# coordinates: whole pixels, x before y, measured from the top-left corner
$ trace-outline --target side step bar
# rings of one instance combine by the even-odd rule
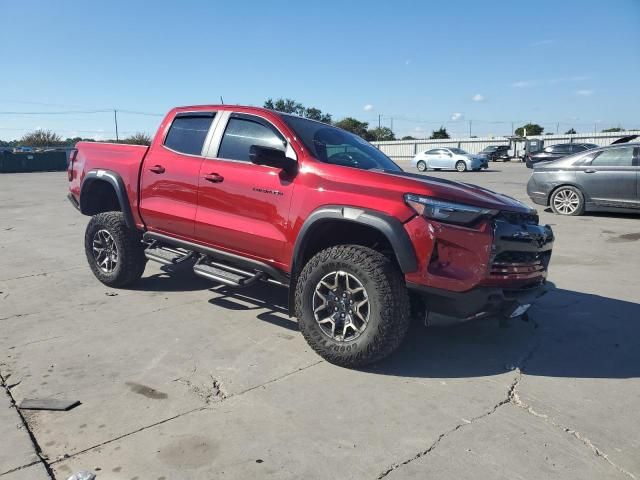
[[[162,245],[164,250],[166,245],[198,253],[208,257],[209,261],[205,264],[200,261],[199,265],[223,265],[226,272],[232,271],[231,269],[239,270],[236,266],[241,268],[240,272],[243,278],[248,279],[242,284],[246,286],[246,282],[256,274],[253,272],[264,272],[265,279],[285,286],[289,285],[290,279],[288,273],[282,271],[269,264],[242,256],[162,234],[154,232],[145,232],[143,238],[145,242],[150,242],[151,246]],[[207,272],[217,277],[221,276],[216,273]],[[149,250],[150,253],[155,253],[155,248],[153,252]],[[208,270],[206,267],[200,270]]]
[[[175,265],[186,261],[194,256],[194,252],[189,251],[185,252],[165,247],[156,246],[153,244],[146,248],[144,252],[146,257],[150,260],[155,261],[164,265]]]
[[[261,272],[249,272],[227,265],[215,262],[202,263],[206,257],[202,257],[193,267],[194,273],[200,276],[231,287],[246,287],[265,277],[265,274]]]

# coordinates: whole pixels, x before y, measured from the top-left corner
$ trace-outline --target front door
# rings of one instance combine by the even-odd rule
[[[200,171],[203,160],[202,150],[215,114],[211,111],[201,113],[177,114],[161,144],[155,144],[146,155],[140,174],[140,212],[148,230],[189,239],[193,237],[198,194],[198,187]]]
[[[263,261],[280,268],[288,264],[290,259],[285,258],[286,234],[289,228],[288,216],[294,185],[292,176],[272,167],[252,164],[249,159],[249,149],[253,144],[286,150],[286,139],[268,120],[254,115],[225,112],[225,119],[221,119],[212,140],[208,158],[202,163],[199,181],[199,201],[195,225],[195,235],[198,242]]]
[[[634,146],[621,146],[604,150],[595,156],[589,164],[581,165],[576,172],[578,184],[582,185],[585,193],[594,204],[605,206],[627,208],[637,206],[638,200],[637,195],[638,167],[634,160]]]

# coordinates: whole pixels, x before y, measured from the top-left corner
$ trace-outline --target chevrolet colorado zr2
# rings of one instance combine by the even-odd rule
[[[67,168],[70,185],[69,199],[80,212],[91,217],[85,232],[86,257],[93,273],[105,285],[122,288],[141,278],[148,259],[167,265],[186,263],[196,274],[229,287],[246,287],[260,281],[274,282],[289,288],[289,309],[309,345],[328,362],[357,368],[381,359],[398,347],[407,331],[411,314],[435,312],[468,320],[494,314],[512,318],[522,314],[543,292],[554,238],[550,226],[540,225],[535,211],[512,198],[473,185],[408,173],[362,138],[328,124],[261,108],[226,105],[176,107],[165,116],[150,146],[79,142]]]

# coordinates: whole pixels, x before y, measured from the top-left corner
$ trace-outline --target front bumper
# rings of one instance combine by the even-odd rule
[[[515,289],[509,289],[493,287],[480,287],[464,292],[454,292],[416,284],[406,284],[409,289],[424,297],[426,308],[430,311],[464,320],[470,320],[495,315],[510,317],[521,307],[525,307],[532,304],[549,290],[548,285],[544,282],[527,288]]]

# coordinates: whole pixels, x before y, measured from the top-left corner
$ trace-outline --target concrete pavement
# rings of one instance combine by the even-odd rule
[[[391,359],[361,372],[328,365],[311,351],[286,313],[286,290],[267,284],[236,291],[198,279],[184,266],[171,273],[150,262],[144,277],[132,290],[111,290],[98,282],[87,267],[83,247],[84,228],[88,220],[67,204],[65,173],[0,174],[0,367],[6,393],[1,400],[0,479],[49,478],[48,468],[60,480],[83,468],[94,471],[99,479],[222,478],[509,478],[640,478],[640,379],[640,277],[640,217],[600,214],[564,219],[542,211],[542,221],[552,224],[557,237],[549,277],[557,287],[532,309],[529,322],[516,321],[507,329],[498,328],[496,320],[426,328],[415,321],[407,341]],[[527,201],[524,188],[529,172],[520,164],[492,164],[489,171],[475,173],[437,172],[433,175],[476,183]],[[83,404],[68,412],[22,411],[36,445],[11,402],[28,397],[78,398]]]

